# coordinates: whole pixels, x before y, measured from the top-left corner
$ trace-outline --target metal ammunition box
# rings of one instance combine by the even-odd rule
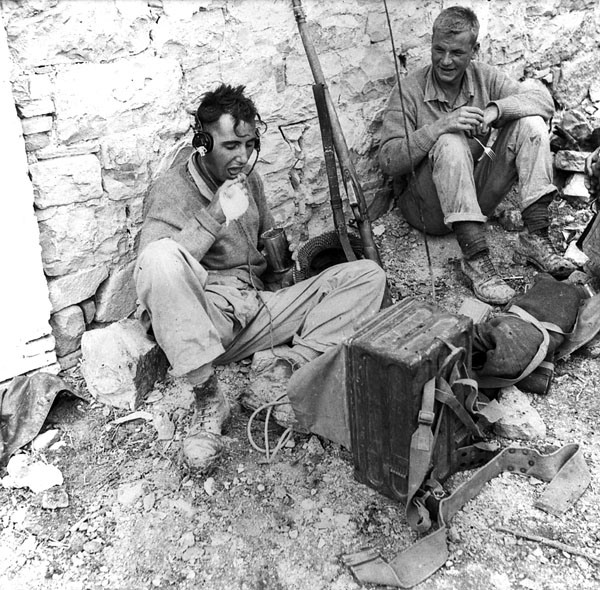
[[[406,504],[411,437],[417,428],[424,384],[438,374],[453,347],[464,349],[461,361],[470,366],[472,339],[472,322],[469,318],[448,313],[431,304],[408,298],[380,312],[347,341],[346,368],[352,448],[356,479],[401,502]],[[441,481],[457,470],[455,451],[467,441],[468,435],[464,427],[448,408],[436,402],[433,431],[436,435],[436,444],[433,459],[437,479]]]

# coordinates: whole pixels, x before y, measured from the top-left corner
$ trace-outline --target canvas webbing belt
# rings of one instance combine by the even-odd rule
[[[495,448],[484,442],[472,445],[471,454],[494,456],[448,497],[443,497],[442,487],[426,481],[431,472],[436,436],[432,429],[435,416],[434,405],[436,400],[450,408],[476,439],[481,439],[483,434],[475,418],[480,416],[491,422],[495,420],[493,405],[489,412],[479,410],[477,404],[477,383],[469,379],[457,379],[451,385],[440,376],[428,381],[424,387],[421,409],[418,418],[418,426],[411,440],[408,492],[406,514],[410,527],[419,532],[425,532],[435,523],[436,529],[388,562],[375,550],[369,548],[343,557],[344,561],[360,582],[409,588],[428,578],[446,562],[449,555],[446,542],[447,528],[450,519],[483,488],[484,484],[505,471],[518,473],[551,482],[535,506],[553,514],[561,514],[582,494],[589,484],[591,478],[578,444],[570,444],[549,455],[542,455],[532,448],[509,447],[497,454]],[[470,411],[472,415],[461,405],[461,399]],[[423,494],[425,486],[431,488]]]

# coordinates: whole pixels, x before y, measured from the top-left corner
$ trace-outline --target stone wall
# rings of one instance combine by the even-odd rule
[[[108,323],[128,316],[136,306],[131,275],[145,196],[152,178],[164,167],[179,144],[190,142],[192,115],[201,93],[222,81],[246,85],[268,125],[259,165],[275,215],[295,238],[313,236],[332,227],[319,130],[311,88],[312,78],[289,0],[0,0],[0,5],[13,61],[13,94],[23,127],[41,238],[43,263],[49,286],[58,354],[66,367],[76,359],[82,332],[93,323]],[[464,3],[476,9],[481,21],[481,60],[499,65],[518,77],[537,77],[551,89],[558,106],[557,119],[581,139],[600,124],[600,48],[600,11],[596,0],[479,0]],[[395,79],[383,2],[378,0],[303,1],[310,31],[368,200],[385,203],[389,185],[377,169],[376,154],[383,107]],[[429,0],[388,0],[402,74],[428,62],[431,24],[438,11],[452,3]]]

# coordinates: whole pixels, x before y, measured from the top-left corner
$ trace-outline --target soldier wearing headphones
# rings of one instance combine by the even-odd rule
[[[192,425],[183,442],[183,453],[190,467],[206,472],[223,450],[222,429],[231,409],[220,388],[212,366],[242,359],[258,351],[278,350],[261,369],[273,385],[273,397],[285,393],[290,374],[340,343],[364,321],[380,310],[386,279],[381,267],[368,259],[333,266],[317,276],[274,292],[265,290],[262,279],[268,264],[259,248],[261,235],[274,226],[260,177],[248,163],[257,159],[261,141],[259,127],[265,127],[252,100],[244,95],[244,86],[222,85],[204,95],[197,110],[192,147],[180,151],[173,164],[150,188],[134,277],[142,312],[141,318],[167,356],[173,376],[187,379],[194,391],[196,407]],[[310,416],[299,425],[310,430]],[[293,409],[297,402],[289,391]]]

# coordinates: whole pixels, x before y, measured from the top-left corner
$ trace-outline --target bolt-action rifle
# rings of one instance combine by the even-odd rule
[[[374,261],[381,265],[380,257],[374,240],[365,197],[357,177],[356,171],[350,157],[349,151],[332,101],[316,51],[307,30],[306,19],[302,5],[301,0],[292,0],[293,9],[300,34],[315,82],[313,88],[316,97],[320,93],[324,98],[328,114],[326,124],[330,124],[333,143],[341,171],[341,176],[345,191],[354,216],[361,239],[364,257]],[[336,201],[334,193],[330,191],[335,226],[343,249],[349,260],[355,259],[347,252],[349,248],[345,222],[339,215],[340,203]],[[328,177],[331,186],[331,173],[328,166]],[[321,128],[323,132],[323,117],[320,113]]]

